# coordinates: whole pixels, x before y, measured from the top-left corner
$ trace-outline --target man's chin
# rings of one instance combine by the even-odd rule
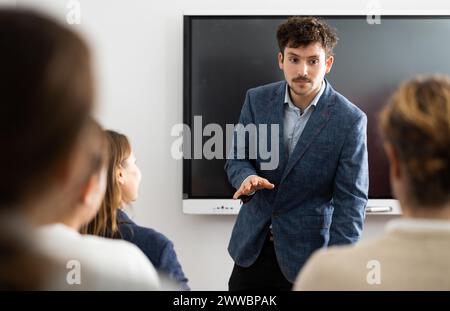
[[[302,96],[302,97],[307,95],[309,94],[311,90],[310,88],[306,89],[301,88],[303,89],[294,88],[293,90],[294,94],[298,96]]]

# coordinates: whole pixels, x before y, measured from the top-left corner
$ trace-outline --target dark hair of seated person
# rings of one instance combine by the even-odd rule
[[[40,289],[46,280],[47,260],[38,255],[34,250],[30,232],[31,226],[47,223],[65,206],[59,198],[69,199],[70,195],[57,195],[56,185],[61,185],[61,180],[67,179],[68,173],[66,169],[73,158],[74,151],[94,105],[94,98],[89,49],[83,40],[74,32],[67,27],[40,13],[22,9],[5,7],[0,9],[0,130],[2,174],[0,181],[0,221],[1,225],[0,242],[0,288],[5,289]],[[75,178],[72,183],[67,184],[76,185]]]

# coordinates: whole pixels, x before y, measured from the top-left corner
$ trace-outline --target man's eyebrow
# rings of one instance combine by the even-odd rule
[[[292,52],[288,52],[289,55],[300,57],[300,56]]]
[[[292,52],[289,52],[286,54],[294,56],[301,58],[302,58],[302,57]],[[309,59],[315,58],[319,58],[319,55],[312,55],[307,57]]]

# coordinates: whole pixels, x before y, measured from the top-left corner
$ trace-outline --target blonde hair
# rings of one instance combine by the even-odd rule
[[[121,188],[117,179],[117,171],[119,168],[124,166],[124,161],[131,155],[131,146],[128,139],[125,135],[119,133],[111,130],[106,130],[105,134],[108,147],[109,161],[107,176],[107,183],[105,195],[100,208],[95,218],[80,231],[83,233],[91,234],[104,237],[114,238],[118,232],[117,215],[117,211],[120,207],[122,200]]]
[[[410,198],[418,205],[435,206],[440,206],[450,201],[450,79],[446,76],[432,76],[428,77],[418,77],[401,85],[391,98],[390,102],[382,111],[380,117],[380,127],[385,140],[391,144],[405,170]]]

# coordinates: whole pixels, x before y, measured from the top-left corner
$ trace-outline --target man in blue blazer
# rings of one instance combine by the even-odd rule
[[[368,170],[366,136],[367,116],[343,96],[334,90],[324,76],[330,72],[334,60],[333,53],[337,40],[334,30],[320,19],[293,17],[278,27],[277,36],[280,51],[278,55],[280,69],[284,72],[285,80],[248,90],[239,120],[241,127],[236,127],[232,149],[225,166],[230,183],[237,189],[234,198],[240,198],[244,201],[234,226],[228,250],[235,263],[229,282],[229,290],[246,290],[261,289],[290,290],[300,269],[314,250],[327,246],[354,243],[358,240],[362,231],[368,194]],[[253,140],[267,145],[271,151],[272,158],[261,157],[260,151],[253,158],[249,146]],[[250,124],[256,126],[256,134],[244,133]],[[261,125],[268,125],[268,135],[261,135]],[[244,144],[237,142],[239,137],[245,137]],[[275,135],[278,142],[274,144],[270,137]],[[279,131],[274,131],[272,125],[279,125]],[[274,159],[277,165],[267,169]]]

